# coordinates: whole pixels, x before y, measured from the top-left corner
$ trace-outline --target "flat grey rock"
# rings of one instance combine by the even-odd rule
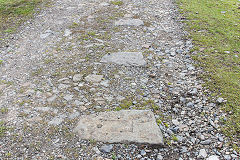
[[[208,160],[219,160],[219,157],[215,155],[211,155],[211,156],[206,159]]]
[[[69,101],[73,99],[73,95],[68,94],[63,97],[66,101]]]
[[[119,65],[132,66],[141,66],[146,65],[146,62],[143,57],[142,53],[138,52],[118,52],[116,53],[108,54],[102,57],[101,62],[104,63],[114,63]]]
[[[60,124],[65,120],[63,119],[67,116],[63,114],[61,115],[59,115],[55,117],[50,121],[48,123],[49,125],[53,125],[56,126]]]
[[[111,145],[103,145],[100,149],[100,151],[107,153],[111,152],[113,148],[114,147],[110,144]]]
[[[75,74],[73,77],[73,82],[78,82],[82,80],[82,76],[84,75],[80,74]]]
[[[116,27],[117,26],[124,26],[122,25],[131,26],[139,26],[144,25],[144,22],[142,20],[138,19],[121,19],[115,22]]]
[[[80,138],[84,139],[100,141],[110,143],[138,143],[142,144],[163,145],[163,139],[162,134],[156,122],[154,115],[151,111],[147,110],[122,110],[120,111],[103,112],[96,114],[86,115],[79,117],[80,120],[73,132],[77,132]]]
[[[64,36],[66,37],[71,35],[72,34],[71,30],[67,29],[64,31]]]
[[[54,95],[50,97],[46,100],[49,102],[53,102],[57,97],[58,96]]]
[[[51,109],[48,107],[36,107],[36,110],[44,112],[47,112]]]
[[[85,78],[86,81],[96,83],[100,82],[103,78],[103,75],[96,75],[93,74],[89,75],[86,77]]]

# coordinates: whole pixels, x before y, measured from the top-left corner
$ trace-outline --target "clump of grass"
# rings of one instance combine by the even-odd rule
[[[4,114],[8,113],[8,108],[1,108],[0,111],[3,115]]]
[[[111,1],[110,3],[114,5],[118,5],[119,6],[123,5],[123,1]]]
[[[0,0],[0,32],[10,33],[14,32],[16,27],[28,17],[32,15],[35,11],[34,9],[45,0]],[[14,25],[14,29],[13,27]]]
[[[195,47],[193,52],[198,53],[193,57],[205,71],[202,77],[205,81],[205,87],[211,90],[214,95],[218,95],[226,99],[227,103],[223,104],[222,108],[228,113],[228,117],[222,129],[225,134],[232,139],[232,142],[240,147],[239,143],[240,135],[240,85],[239,81],[240,77],[240,42],[239,19],[240,16],[239,3],[234,0],[223,1],[209,0],[177,0],[182,13],[187,18],[186,27],[190,34],[189,38],[193,40]]]
[[[7,131],[7,128],[4,122],[5,121],[0,121],[0,137],[4,136],[6,131]]]
[[[177,142],[178,140],[177,136],[176,135],[172,135],[172,140]]]

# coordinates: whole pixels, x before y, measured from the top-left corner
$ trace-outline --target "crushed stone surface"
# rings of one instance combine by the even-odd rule
[[[221,118],[227,116],[219,108],[219,103],[210,99],[207,95],[198,76],[202,71],[195,67],[195,63],[191,58],[191,49],[193,45],[191,41],[185,38],[186,33],[182,28],[181,17],[173,0],[123,0],[121,5],[104,0],[55,0],[51,6],[43,9],[30,20],[24,23],[19,29],[17,33],[11,35],[0,48],[0,59],[4,61],[0,65],[0,119],[4,124],[5,128],[0,138],[0,159],[96,159],[101,160],[106,159],[168,159],[217,159],[239,159],[239,154],[230,147],[227,138],[220,132]],[[156,123],[162,132],[164,145],[160,146],[132,143],[108,143],[91,139],[82,139],[74,130],[78,123],[80,117],[103,112],[120,111],[123,110],[148,110],[153,112]],[[111,56],[115,53],[142,53],[137,55]],[[120,58],[120,62],[113,58]],[[104,64],[100,61],[105,58]],[[135,58],[131,56],[140,56]]]

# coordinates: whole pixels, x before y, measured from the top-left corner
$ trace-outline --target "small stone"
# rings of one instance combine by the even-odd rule
[[[140,154],[143,156],[147,155],[146,154],[146,151],[145,150],[141,150]]]
[[[139,154],[135,157],[139,159],[143,157]]]
[[[48,107],[36,107],[36,110],[40,111],[45,112],[49,111],[51,109]]]
[[[137,104],[137,101],[134,101],[132,102],[134,106],[135,105]]]
[[[105,87],[109,87],[109,80],[104,80],[106,81],[103,81],[99,84]]]
[[[101,145],[100,151],[107,153],[111,152],[113,148],[113,145],[103,145],[102,147]]]
[[[99,4],[101,5],[99,6],[107,7],[105,6],[110,6],[110,4],[105,2],[103,2]]]
[[[89,76],[85,77],[85,80],[89,82],[98,83],[102,81],[103,77],[103,75],[99,75],[91,74],[92,75],[87,75]]]
[[[157,155],[157,160],[163,160],[163,156],[160,154]]]
[[[75,74],[73,77],[73,82],[78,82],[82,80],[82,75],[80,74]]]
[[[236,158],[238,158],[238,156],[234,154],[231,154],[231,157],[235,159]]]
[[[207,153],[205,149],[201,149],[199,153],[199,156],[205,158],[207,157]]]
[[[70,87],[70,85],[63,84],[59,84],[58,89],[62,90]]]
[[[74,103],[77,107],[78,106],[84,105],[84,102],[80,102],[79,100],[75,100]]]
[[[197,88],[193,88],[189,93],[192,95],[197,95],[197,91],[198,92]]]
[[[39,38],[44,39],[48,37],[52,34],[54,33],[50,30],[47,30],[47,31],[39,36],[41,37]]]
[[[63,97],[66,101],[68,101],[72,100],[73,97],[74,96],[69,94]]]
[[[149,44],[145,44],[141,47],[144,48],[148,49],[152,46]]]
[[[230,54],[230,51],[223,51],[225,52],[223,53]],[[224,11],[223,10],[223,12],[224,12]]]
[[[175,52],[171,52],[170,54],[173,58],[176,54]]]
[[[54,101],[57,97],[58,96],[54,95],[50,97],[46,100],[49,102],[49,103]]]
[[[216,102],[218,103],[216,104],[222,104],[224,101],[224,99],[220,97],[219,97]]]
[[[70,115],[69,114],[69,119],[73,119],[79,116],[80,115],[78,111],[77,113],[75,110],[75,112]]]
[[[204,145],[208,145],[211,144],[211,140],[207,139],[209,140],[201,141],[200,143]]]
[[[149,74],[148,76],[151,78],[155,78],[157,76],[154,74]]]
[[[224,159],[227,160],[231,160],[231,156],[229,155],[224,155]]]
[[[182,131],[188,131],[189,129],[190,128],[186,125],[184,124],[182,124],[179,126],[179,130]]]
[[[73,33],[68,29],[66,29],[64,33],[65,38],[66,37],[71,35]]]
[[[180,54],[184,52],[183,51],[182,49],[178,49],[177,48],[176,53]]]
[[[93,147],[93,152],[94,150],[96,154],[101,154],[101,153],[98,148],[99,147]]]
[[[59,115],[53,118],[52,120],[48,122],[49,125],[53,125],[56,126],[62,123],[65,117],[66,117],[63,113],[63,115]]]
[[[219,144],[218,142],[217,148],[221,149],[223,147],[223,143],[221,141]]]
[[[186,106],[189,107],[193,107],[195,105],[191,102],[188,102]]]
[[[172,119],[172,123],[176,126],[178,126],[180,124],[178,120],[176,119]]]
[[[129,26],[139,26],[144,25],[144,22],[142,20],[138,19],[122,19],[120,20],[115,22],[115,25],[120,26],[126,25]]]

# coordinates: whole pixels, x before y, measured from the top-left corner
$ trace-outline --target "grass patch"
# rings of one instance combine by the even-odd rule
[[[111,1],[110,3],[114,5],[118,5],[119,6],[123,5],[123,1]]]
[[[5,121],[0,121],[0,137],[4,136],[6,131],[7,131],[7,128],[4,122]]]
[[[32,16],[35,11],[34,9],[40,5],[44,0],[0,0],[0,33],[12,33],[15,31],[17,26],[19,25],[25,20],[31,16]]]
[[[180,10],[187,19],[186,22],[186,27],[190,34],[189,38],[193,40],[195,46],[194,50],[197,54],[193,56],[193,57],[205,71],[203,78],[205,81],[205,87],[211,90],[213,94],[227,99],[227,103],[223,104],[222,107],[228,114],[227,121],[225,121],[222,130],[232,141],[236,148],[239,148],[240,130],[240,26],[239,22],[240,12],[239,5],[240,7],[240,2],[235,0],[224,0],[220,1],[212,0],[177,0]]]
[[[1,108],[0,111],[3,115],[4,114],[8,113],[8,108]]]

